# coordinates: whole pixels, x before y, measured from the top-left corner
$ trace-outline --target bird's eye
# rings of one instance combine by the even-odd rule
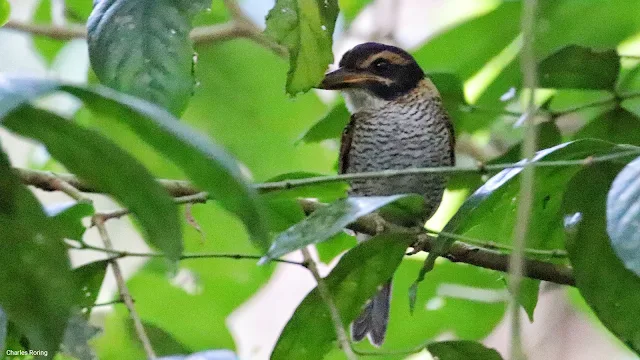
[[[388,68],[390,64],[388,61],[382,58],[378,58],[373,62],[372,67],[378,70],[383,70]]]

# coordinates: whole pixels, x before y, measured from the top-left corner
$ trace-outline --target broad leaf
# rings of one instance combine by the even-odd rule
[[[628,269],[640,276],[640,161],[639,157],[626,166],[617,176],[613,182],[607,198],[607,232],[611,240],[612,248]]]
[[[614,89],[620,68],[620,59],[615,50],[611,50],[597,51],[590,48],[573,45],[564,48],[558,51],[541,61],[538,68],[539,74],[539,86],[545,88],[601,89]]]
[[[300,140],[306,143],[311,143],[318,142],[329,139],[340,139],[342,133],[349,121],[351,116],[344,102],[338,102],[335,106],[316,123],[303,134]]]
[[[267,28],[264,32],[289,50],[290,67],[287,79],[286,91],[291,95],[306,91],[320,82],[329,64],[333,62],[332,39],[335,23],[339,11],[337,0],[277,0],[274,7],[267,16],[266,21]]]
[[[345,227],[359,218],[387,205],[404,198],[414,196],[402,195],[393,195],[395,196],[377,197],[351,197],[339,200],[329,205],[323,207],[315,211],[309,216],[302,221],[283,232],[276,237],[268,252],[259,262],[263,264],[271,260],[313,244],[324,241],[342,232]]]
[[[344,16],[347,21],[351,21],[355,19],[358,14],[368,5],[373,1],[371,0],[338,0],[340,11]]]
[[[606,327],[631,349],[640,354],[640,306],[640,277],[626,268],[616,255],[606,231],[606,212],[607,190],[622,166],[617,164],[599,164],[581,171],[571,180],[563,202],[564,224],[566,233],[567,249],[573,268],[577,287],[587,303]]]
[[[324,280],[345,327],[357,317],[366,301],[376,293],[378,287],[390,279],[403,257],[405,251],[411,240],[400,235],[394,234],[383,234],[361,243],[344,255],[336,266]],[[271,360],[288,359],[305,359],[309,360],[322,359],[331,348],[336,337],[335,330],[327,305],[322,299],[317,288],[307,295],[289,321],[282,332],[271,356]]]
[[[196,185],[207,192],[229,210],[239,216],[245,223],[257,247],[266,250],[267,246],[266,228],[259,210],[260,205],[254,190],[249,187],[235,160],[211,140],[182,124],[168,112],[149,103],[102,87],[88,88],[62,84],[54,81],[15,77],[0,77],[0,119],[23,104],[56,91],[65,91],[80,98],[88,108],[104,117],[108,121],[129,126],[137,135],[183,169]]]
[[[107,267],[109,264],[109,260],[100,260],[82,266],[73,270],[74,275],[80,288],[80,292],[78,293],[76,305],[81,308],[86,308],[90,310],[95,303],[100,291],[106,272]],[[87,318],[91,312],[87,311]]]
[[[193,16],[211,6],[211,0],[178,1],[174,0],[99,0],[94,2],[94,7],[87,24],[89,52],[92,68],[102,83],[115,89],[148,100],[165,108],[178,115],[183,112],[194,90],[193,57],[194,52],[189,36]]]
[[[427,348],[431,355],[440,360],[502,360],[501,355],[496,350],[486,347],[480,343],[471,341],[458,340],[460,341],[446,341],[430,343]]]
[[[47,217],[39,203],[31,192],[21,184],[19,178],[13,172],[6,156],[0,151],[0,171],[3,175],[0,188],[0,196],[3,200],[3,205],[0,209],[0,248],[0,262],[2,266],[0,273],[0,305],[8,317],[28,339],[32,349],[49,351],[49,358],[53,358],[63,337],[67,321],[74,303],[74,294],[77,288],[70,274],[70,263],[60,230],[51,219]]]
[[[95,209],[91,203],[83,202],[77,202],[68,207],[62,209],[54,215],[48,214],[50,216],[54,216],[52,220],[59,224],[60,228],[65,229],[63,235],[67,239],[81,240],[86,228],[82,222],[83,218],[91,216],[95,213]]]
[[[640,145],[640,118],[624,109],[615,107],[611,110],[606,112],[592,120],[581,129],[574,135],[574,139],[589,138],[594,138],[616,143],[625,144]]]
[[[172,260],[178,260],[182,252],[182,234],[178,216],[177,207],[163,188],[159,185],[148,171],[126,153],[106,139],[93,131],[83,128],[76,124],[51,113],[28,106],[23,106],[3,119],[3,125],[20,135],[33,138],[45,144],[50,153],[70,170],[98,188],[112,195],[132,212],[140,222],[146,233],[149,242],[160,249]]]

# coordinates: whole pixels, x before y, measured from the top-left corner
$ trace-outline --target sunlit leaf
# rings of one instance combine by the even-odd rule
[[[237,360],[238,358],[235,353],[230,350],[208,350],[205,351],[194,353],[190,355],[178,355],[162,357],[157,360]]]
[[[89,52],[92,68],[102,83],[115,89],[148,100],[165,108],[177,115],[183,112],[194,90],[195,82],[193,75],[193,56],[194,52],[189,36],[193,16],[211,6],[211,0],[174,1],[170,0],[140,0],[131,2],[126,0],[100,0],[94,2],[94,7],[87,24]]]
[[[386,234],[380,235],[360,244],[344,255],[336,266],[324,280],[334,302],[344,326],[348,325],[358,316],[364,303],[375,294],[379,286],[389,280],[403,257],[410,240],[401,235]],[[336,337],[335,330],[327,305],[323,300],[317,288],[307,295],[289,321],[282,332],[271,356],[271,360],[286,359],[321,359],[331,348]],[[309,327],[310,322],[315,325]]]
[[[639,157],[626,166],[617,176],[613,182],[607,198],[607,232],[611,240],[611,244],[615,252],[628,269],[640,276],[640,161]]]
[[[545,88],[602,89],[613,89],[617,79],[620,68],[620,58],[615,50],[595,50],[590,48],[573,45],[564,48],[558,51],[541,61],[538,67],[539,74],[539,86]]]
[[[329,205],[322,207],[314,212],[302,221],[283,232],[277,236],[266,255],[261,259],[261,263],[265,263],[271,260],[307,246],[324,241],[343,231],[346,226],[361,217],[387,205],[406,197],[414,197],[406,195],[393,195],[395,196],[377,197],[351,197],[339,200]]]
[[[431,355],[440,360],[502,360],[501,355],[496,350],[486,347],[480,343],[476,342],[459,340],[460,341],[447,341],[430,343],[427,348]]]
[[[605,326],[623,342],[637,353],[640,353],[640,309],[637,305],[640,301],[640,277],[626,268],[614,251],[606,231],[606,212],[607,190],[622,167],[618,164],[599,164],[581,171],[571,180],[563,202],[564,223],[566,234],[567,248],[573,269],[577,287],[587,303]]]
[[[0,0],[0,26],[4,25],[8,19],[11,11],[9,2],[6,0]]]
[[[267,27],[265,32],[289,50],[290,68],[288,73],[286,89],[290,95],[295,95],[300,92],[305,92],[320,82],[329,64],[333,62],[332,39],[335,23],[339,10],[337,0],[277,0],[274,7],[267,16],[266,23]]]

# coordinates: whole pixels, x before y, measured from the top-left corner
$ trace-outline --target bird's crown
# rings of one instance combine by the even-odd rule
[[[415,60],[409,53],[397,47],[373,42],[369,42],[358,45],[344,54],[339,64],[339,69],[327,74],[319,87],[325,89],[341,89],[358,88],[367,90],[376,96],[386,100],[390,100],[407,93],[414,89],[424,77],[424,73]]]

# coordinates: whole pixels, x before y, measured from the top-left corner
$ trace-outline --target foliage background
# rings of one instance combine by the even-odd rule
[[[460,164],[494,159],[519,141],[523,129],[512,127],[517,118],[502,111],[520,111],[519,90],[512,101],[500,101],[502,95],[521,85],[519,60],[520,1],[483,0],[431,1],[405,1],[394,11],[393,1],[378,1],[366,8],[367,1],[343,0],[340,7],[348,10],[338,23],[334,51],[337,58],[353,44],[372,39],[387,39],[412,49],[420,65],[429,72],[454,73],[463,83],[466,100],[476,105],[478,110],[453,114],[460,139],[458,158]],[[307,272],[283,265],[260,267],[249,261],[215,260],[182,262],[177,278],[167,279],[165,263],[157,259],[145,262],[128,260],[129,285],[139,311],[159,353],[188,353],[215,348],[237,348],[243,358],[265,359],[294,308],[313,285]],[[315,143],[297,142],[303,133],[327,113],[334,101],[332,95],[310,92],[292,99],[283,91],[289,63],[247,39],[197,45],[197,87],[182,120],[217,140],[241,162],[256,183],[290,172],[334,173],[338,146],[331,140]],[[422,264],[421,259],[407,259],[397,272],[387,348],[404,349],[434,337],[482,340],[505,353],[507,330],[505,323],[506,292],[500,273],[442,261],[420,288],[417,313],[410,317],[405,294]],[[544,284],[533,324],[526,327],[526,346],[533,359],[635,358],[625,347],[602,329],[575,291]],[[637,1],[565,0],[541,3],[548,16],[540,19],[537,48],[541,58],[568,44],[576,44],[598,48],[617,48],[620,54],[640,54],[640,24]],[[59,77],[69,80],[96,83],[89,70],[84,41],[59,42],[0,30],[0,43],[7,44],[0,59],[0,70]],[[640,124],[635,116],[606,104],[556,118],[557,129],[542,133],[549,147],[565,140],[587,136],[640,145]],[[185,252],[205,251],[255,253],[240,222],[214,203],[193,206],[193,213],[207,239],[190,226],[185,226]],[[147,146],[138,143],[130,132],[92,115],[67,97],[46,98],[45,105],[72,116],[79,121],[110,135],[160,178],[182,178],[183,173]],[[93,343],[101,359],[136,359],[144,357],[123,307],[119,305],[95,311],[92,320],[106,327]],[[2,133],[2,143],[16,165],[62,171],[60,165],[47,157],[43,149]],[[540,104],[554,94],[548,109],[559,112],[576,105],[608,98],[604,90],[561,90],[542,92]],[[428,226],[439,230],[475,187],[477,179],[453,180],[444,207]],[[118,248],[143,250],[147,247],[125,220],[108,224]],[[11,1],[15,15],[43,23],[51,22],[49,2],[25,2]],[[616,85],[621,90],[637,89],[638,59],[622,59],[624,79]],[[221,23],[229,18],[220,1],[214,1],[211,11],[196,18],[196,25]],[[492,300],[472,301],[460,295],[461,287],[443,293],[442,284],[486,289]],[[261,1],[246,1],[243,7],[259,25],[272,4]],[[89,1],[67,1],[80,18],[88,15]],[[112,280],[105,282],[98,302],[111,300],[114,289]],[[64,201],[62,196],[39,194],[49,203]],[[97,207],[114,207],[107,199],[97,198]],[[72,253],[75,265],[92,259]],[[620,111],[631,119],[618,128]],[[352,27],[346,28],[349,18],[355,18]],[[576,135],[574,129],[589,124]],[[336,350],[332,358],[342,358]]]

